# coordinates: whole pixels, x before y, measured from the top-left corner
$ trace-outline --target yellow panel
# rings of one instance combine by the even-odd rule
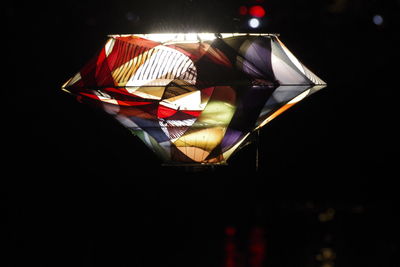
[[[188,157],[197,162],[203,162],[205,159],[209,154],[209,152],[197,147],[193,147],[189,146],[188,147],[182,146],[184,147],[177,147],[180,151]]]
[[[236,109],[235,107],[228,103],[220,101],[210,101],[196,121],[194,126],[201,126],[205,125],[216,126],[227,126],[230,122],[233,116]]]
[[[214,90],[212,96],[212,100],[219,100],[225,102],[229,104],[234,105],[236,104],[236,93],[234,89],[232,87],[228,86],[216,86]]]
[[[177,147],[197,147],[209,152],[215,148],[221,142],[224,135],[226,129],[222,127],[214,127],[212,128],[208,128],[197,130],[192,128],[186,133],[182,136],[173,142]]]
[[[152,99],[160,100],[164,92],[165,88],[166,87],[160,86],[144,86],[139,88],[133,92],[134,94],[145,98]]]
[[[114,70],[111,73],[114,80],[118,85],[119,86],[126,86],[127,83],[133,75],[139,68],[141,66],[142,66],[147,59],[148,58],[148,54],[154,52],[153,50],[149,50],[142,53],[123,64]]]

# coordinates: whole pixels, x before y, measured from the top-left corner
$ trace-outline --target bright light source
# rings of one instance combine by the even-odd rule
[[[250,7],[249,12],[249,13],[251,16],[260,18],[264,17],[266,12],[265,13],[265,9],[262,6],[258,5],[257,5]]]
[[[383,24],[383,17],[381,15],[377,14],[378,15],[374,15],[373,18],[373,22],[374,24],[379,26]]]
[[[258,28],[260,25],[260,21],[256,18],[251,18],[248,22],[249,26],[252,28]]]

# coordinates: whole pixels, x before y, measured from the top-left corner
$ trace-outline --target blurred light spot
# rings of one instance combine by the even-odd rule
[[[321,252],[317,255],[316,256],[316,260],[321,261],[322,264],[321,267],[333,267],[334,265],[334,260],[336,259],[336,255],[335,251],[331,248],[323,248],[319,251]]]
[[[332,260],[336,258],[335,252],[330,248],[322,248],[321,251],[322,258],[328,260]]]
[[[132,12],[131,13],[130,11],[126,13],[125,16],[128,21],[136,22],[139,21],[140,17],[139,19],[139,16],[138,16]]]
[[[264,236],[264,229],[260,227],[254,227],[251,232],[248,251],[249,251],[249,266],[252,267],[263,267],[264,265],[263,263],[265,258],[266,244]]]
[[[320,213],[318,216],[319,221],[324,222],[325,222],[329,221],[333,219],[335,215],[335,210],[331,208],[328,209],[324,212]]]
[[[376,25],[381,26],[383,23],[383,17],[381,15],[377,14],[378,15],[374,15],[373,18],[373,23]]]
[[[234,236],[236,233],[236,228],[231,226],[227,226],[229,227],[226,227],[225,232],[227,236]]]
[[[259,5],[256,5],[251,7],[250,6],[249,13],[251,16],[261,18],[265,16],[265,11],[263,7]]]
[[[245,6],[240,6],[239,9],[239,14],[242,15],[246,15],[248,11],[247,7]]]
[[[226,240],[225,247],[225,262],[224,267],[233,267],[237,266],[236,264],[236,260],[238,256],[237,254],[235,241],[232,237],[236,232],[236,228],[231,226],[227,226],[225,229],[225,233],[229,236]]]
[[[260,21],[256,18],[251,18],[248,22],[249,26],[252,28],[258,28],[260,25]]]

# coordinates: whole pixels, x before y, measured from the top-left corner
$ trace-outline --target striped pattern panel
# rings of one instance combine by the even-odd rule
[[[162,45],[158,45],[150,49],[146,47],[139,46],[118,40],[115,40],[113,44],[109,49],[107,60],[111,70],[114,81],[119,86],[159,86],[169,82],[175,79],[184,80],[193,85],[196,80],[196,69],[191,59],[182,53],[174,49]]]

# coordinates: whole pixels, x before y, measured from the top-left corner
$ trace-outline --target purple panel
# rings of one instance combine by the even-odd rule
[[[271,48],[270,39],[262,37],[256,39],[249,44],[247,43],[241,48],[245,50],[240,52],[244,55],[243,65],[243,71],[251,76],[251,77],[256,78],[264,79],[274,81],[274,77],[271,64]]]
[[[235,145],[238,140],[243,136],[243,132],[228,128],[222,141],[221,146],[222,151],[224,152],[234,145]]]

